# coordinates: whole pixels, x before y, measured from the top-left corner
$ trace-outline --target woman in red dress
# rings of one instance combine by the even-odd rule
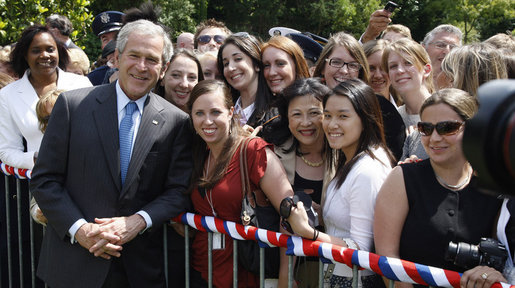
[[[195,213],[202,215],[213,216],[226,220],[241,223],[240,219],[242,198],[239,152],[240,144],[250,135],[241,129],[235,116],[230,90],[224,82],[213,80],[205,80],[196,85],[192,91],[188,105],[197,140],[194,145],[194,170],[192,178],[192,188],[191,197]],[[293,192],[279,160],[271,149],[271,145],[260,138],[255,138],[249,142],[247,150],[247,159],[250,185],[253,191],[260,189],[264,192],[264,196],[278,211],[281,200],[289,196],[293,196]],[[215,287],[232,287],[233,269],[232,250],[233,242],[231,238],[215,233],[213,237],[213,283]],[[193,287],[203,287],[208,278],[207,243],[207,232],[197,231],[193,243],[192,263],[193,269],[191,278]],[[257,285],[257,277],[246,271],[242,267],[238,267],[238,287],[253,287]],[[283,250],[282,252],[278,286],[283,287],[287,285],[287,259]]]

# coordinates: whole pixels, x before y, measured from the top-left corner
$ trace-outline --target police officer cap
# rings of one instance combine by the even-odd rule
[[[124,13],[117,11],[105,11],[95,16],[92,25],[92,29],[94,33],[98,36],[100,36],[105,33],[116,31],[120,30],[122,23],[122,17]]]
[[[285,36],[288,37],[297,43],[302,49],[304,53],[304,57],[314,62],[316,62],[318,59],[323,49],[323,47],[321,44],[314,40],[309,36],[302,33],[291,33]]]

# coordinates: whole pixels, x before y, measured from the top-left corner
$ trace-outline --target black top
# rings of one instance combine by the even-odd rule
[[[323,180],[312,180],[306,179],[301,176],[296,172],[295,175],[294,183],[293,187],[294,191],[303,191],[310,196],[313,201],[318,204],[320,204],[321,200],[322,190],[323,184]]]
[[[382,114],[385,137],[386,143],[388,148],[390,149],[397,161],[404,159],[399,159],[402,155],[404,143],[406,136],[405,128],[406,128],[402,118],[393,104],[384,97],[380,95],[376,94],[381,110]]]
[[[458,242],[464,242],[477,245],[482,237],[491,237],[494,232],[497,216],[503,201],[492,196],[481,193],[477,188],[477,179],[474,175],[469,184],[460,191],[453,191],[445,188],[438,183],[429,159],[420,162],[401,165],[404,176],[404,181],[409,204],[409,211],[402,231],[399,250],[401,259],[407,260],[422,264],[460,272],[466,270],[444,260],[449,241]]]

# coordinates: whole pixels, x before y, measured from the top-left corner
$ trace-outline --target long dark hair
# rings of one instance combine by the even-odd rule
[[[264,112],[268,110],[270,104],[273,98],[273,95],[266,82],[264,75],[264,68],[261,59],[261,51],[260,46],[261,44],[259,40],[253,36],[245,32],[239,32],[228,37],[220,48],[217,57],[217,62],[219,72],[222,76],[226,84],[230,87],[233,100],[235,103],[240,95],[240,92],[232,87],[227,81],[224,75],[223,58],[222,54],[226,46],[230,44],[234,45],[247,56],[250,57],[254,66],[259,68],[258,75],[258,86],[254,104],[255,109],[253,114],[258,117],[254,119],[259,119],[263,116]],[[253,126],[258,123],[247,123],[248,125]]]
[[[229,163],[244,137],[249,136],[249,133],[243,130],[239,124],[238,115],[233,115],[230,125],[229,136],[223,148],[219,159],[215,165],[214,174],[206,178],[203,173],[205,161],[209,152],[207,145],[203,139],[196,133],[193,141],[193,171],[190,188],[190,192],[197,186],[201,188],[210,189],[219,181],[224,177]],[[209,79],[201,81],[193,88],[187,106],[191,118],[192,108],[194,103],[199,97],[208,93],[219,92],[224,98],[225,108],[230,109],[233,105],[231,94],[227,85],[223,81]]]
[[[381,148],[387,153],[390,163],[383,163],[381,164],[395,166],[395,158],[389,149],[386,144],[383,125],[382,115],[379,103],[373,89],[364,82],[358,79],[348,79],[341,83],[333,89],[333,94],[326,96],[323,100],[323,106],[326,107],[327,101],[330,97],[347,97],[352,104],[354,109],[359,117],[363,127],[358,143],[358,147],[354,156],[348,162],[345,155],[341,150],[327,149],[329,165],[336,168],[337,188],[342,185],[353,166],[364,154],[368,154],[372,159],[380,161],[374,154],[372,150],[377,148]]]
[[[37,24],[35,24],[26,28],[22,33],[21,37],[16,44],[11,54],[11,64],[16,74],[21,78],[26,70],[30,67],[26,60],[27,53],[30,46],[35,36],[40,33],[46,33],[50,35],[55,42],[58,51],[59,61],[58,66],[65,72],[66,67],[70,60],[68,53],[64,44],[60,41],[56,40],[52,34],[47,27]]]

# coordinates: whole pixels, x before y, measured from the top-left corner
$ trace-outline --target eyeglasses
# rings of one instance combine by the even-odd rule
[[[214,36],[208,35],[202,35],[197,38],[198,42],[202,44],[206,44],[210,42],[212,38],[213,38],[216,43],[221,44],[225,41],[226,37],[222,35],[212,35]]]
[[[433,45],[437,48],[441,50],[446,49],[448,46],[449,50],[451,50],[457,47],[457,45],[448,43],[441,41],[436,41],[434,42],[428,43]]]
[[[442,136],[451,135],[456,134],[459,130],[466,122],[454,121],[442,121],[434,124],[427,122],[418,122],[417,126],[420,133],[424,136],[428,136],[432,135],[435,128],[437,133]]]
[[[328,62],[330,66],[337,68],[341,68],[347,65],[347,69],[350,71],[356,72],[360,70],[361,65],[360,64],[356,62],[352,62],[348,63],[343,61],[343,60],[335,58],[331,58],[333,59],[325,59],[326,62]]]

